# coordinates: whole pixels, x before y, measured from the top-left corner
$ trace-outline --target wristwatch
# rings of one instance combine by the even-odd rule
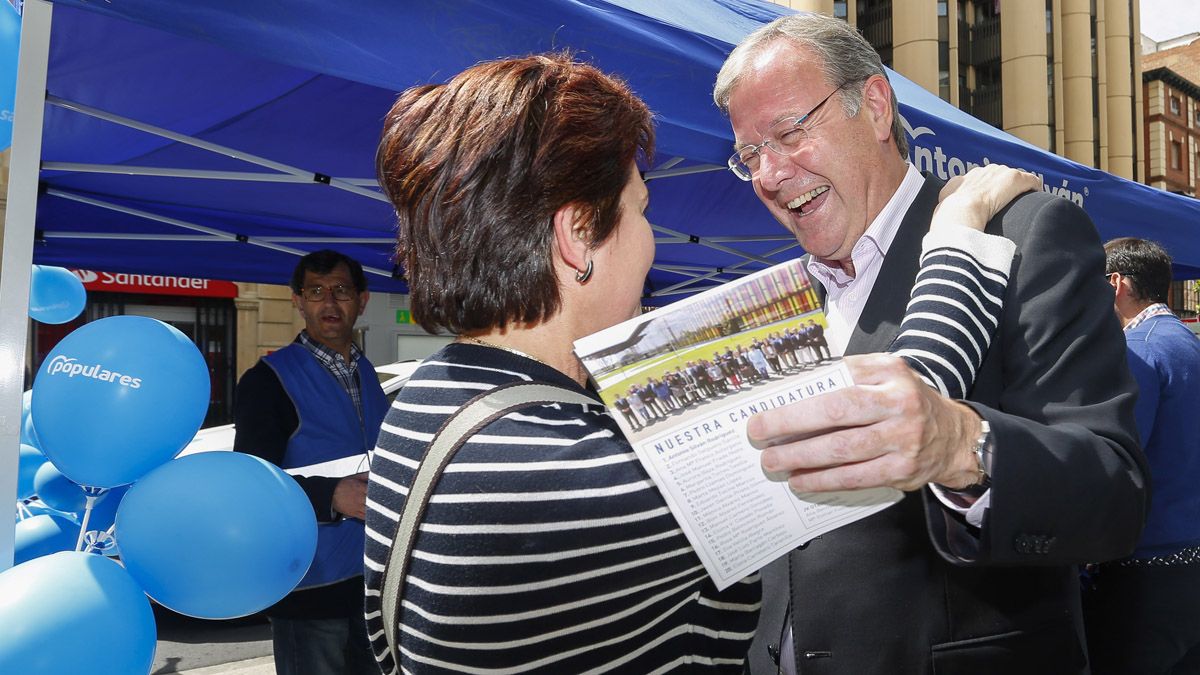
[[[985,458],[985,453],[990,454],[993,450],[994,442],[992,436],[989,422],[986,420],[980,420],[981,428],[980,433],[976,440],[973,450],[976,458],[978,477],[975,486],[982,487],[986,487],[990,486],[989,462]]]

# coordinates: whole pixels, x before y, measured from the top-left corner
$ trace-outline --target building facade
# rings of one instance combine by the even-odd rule
[[[1162,43],[1142,43],[1152,50],[1142,55],[1144,114],[1145,119],[1144,140],[1147,150],[1144,160],[1145,182],[1153,187],[1192,197],[1197,197],[1197,183],[1200,178],[1200,40],[1195,33],[1183,41],[1172,41],[1164,48]]]
[[[837,16],[857,27],[892,69],[968,113],[1044,149],[1131,180],[1141,181],[1143,149],[1138,2],[1129,0],[774,0],[778,5]]]
[[[1144,159],[1145,182],[1150,186],[1193,198],[1197,198],[1200,179],[1200,33],[1192,33],[1157,43],[1143,36],[1142,42],[1144,141],[1146,152]],[[1193,330],[1200,330],[1200,323],[1193,322],[1197,316],[1200,281],[1179,281],[1173,285],[1170,304],[1186,320],[1191,318]]]

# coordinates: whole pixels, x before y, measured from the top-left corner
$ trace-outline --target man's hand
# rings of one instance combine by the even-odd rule
[[[966,174],[951,178],[939,193],[939,204],[934,213],[930,227],[930,231],[953,226],[963,226],[980,231],[995,214],[1023,192],[1041,190],[1042,182],[1035,174],[998,164],[991,164],[971,169]]]
[[[752,445],[763,450],[761,461],[764,472],[775,480],[786,480],[795,492],[819,492],[887,486],[909,491],[933,482],[955,490],[974,484],[979,477],[973,447],[981,431],[980,418],[970,407],[942,396],[919,379],[901,358],[884,353],[844,357],[856,385],[753,416],[746,429]]]
[[[368,473],[364,472],[342,478],[335,487],[332,498],[332,506],[335,511],[347,517],[365,520],[365,502],[366,498]]]

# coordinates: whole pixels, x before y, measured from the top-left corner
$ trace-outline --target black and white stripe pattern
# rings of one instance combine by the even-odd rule
[[[1005,238],[959,227],[954,227],[928,233],[923,241],[921,264],[898,336],[889,351],[903,358],[923,380],[950,398],[962,399],[972,386],[976,372],[986,353],[997,328],[1015,245]]]
[[[399,394],[383,426],[373,461],[367,504],[366,605],[368,632],[384,673],[477,672],[664,672],[675,669],[739,672],[756,623],[761,591],[757,574],[718,594],[656,489],[602,405],[554,405],[529,407],[491,423],[464,445],[439,482],[417,540],[399,616],[400,668],[387,655],[379,604],[380,575],[416,463],[444,419],[479,392],[516,380],[541,380],[573,388],[578,385],[548,367],[497,349],[453,343],[428,360]]]

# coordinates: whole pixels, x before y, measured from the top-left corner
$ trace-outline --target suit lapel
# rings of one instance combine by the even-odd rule
[[[878,276],[859,320],[852,333],[847,345],[846,354],[859,354],[885,351],[896,337],[908,303],[919,263],[921,241],[928,228],[943,182],[927,176],[925,183],[905,215],[884,259]]]

